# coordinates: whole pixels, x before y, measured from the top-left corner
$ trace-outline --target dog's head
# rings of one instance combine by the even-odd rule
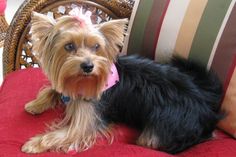
[[[32,24],[31,29],[33,45],[33,50],[37,57],[45,73],[51,82],[52,88],[59,92],[74,98],[81,96],[85,98],[98,97],[106,83],[109,71],[112,64],[115,60],[123,43],[125,27],[128,19],[114,20],[97,25],[87,24],[80,20],[74,16],[64,16],[55,20],[50,18],[45,15],[34,12],[31,19]]]

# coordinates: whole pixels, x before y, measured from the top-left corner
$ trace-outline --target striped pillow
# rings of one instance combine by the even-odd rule
[[[163,61],[168,60],[173,53],[177,54],[189,59],[198,61],[199,62],[208,68],[212,68],[216,71],[224,85],[225,92],[225,96],[221,107],[229,113],[226,119],[220,122],[219,127],[236,137],[236,72],[235,68],[236,62],[236,0],[187,0],[183,1],[171,0],[136,0],[136,2],[130,20],[128,31],[128,35],[125,40],[125,45],[122,51],[130,54],[137,53],[156,60],[159,61]]]

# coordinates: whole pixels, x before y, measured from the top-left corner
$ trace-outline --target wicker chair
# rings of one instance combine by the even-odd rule
[[[3,45],[3,44],[5,37],[8,26],[8,24],[5,18],[6,1],[7,0],[0,0],[0,49]]]
[[[8,26],[8,24],[6,20],[4,15],[0,15],[0,24],[1,22],[0,29],[0,47],[4,46],[3,45],[7,30]]]
[[[98,23],[106,21],[117,18],[129,18],[131,14],[132,8],[134,4],[134,0],[26,0],[20,7],[14,17],[8,29],[4,43],[3,56],[3,70],[4,76],[9,73],[16,70],[31,67],[39,67],[38,63],[34,55],[31,51],[32,47],[29,31],[30,25],[30,20],[32,11],[40,12],[46,14],[50,14],[57,18],[68,13],[71,9],[77,6],[83,7],[83,9],[92,11],[92,19],[93,23]]]

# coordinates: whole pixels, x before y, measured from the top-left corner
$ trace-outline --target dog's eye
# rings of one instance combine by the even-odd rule
[[[64,49],[69,52],[75,51],[76,49],[76,47],[74,43],[67,43],[66,45],[65,43]]]
[[[97,42],[92,48],[93,51],[99,51],[97,50],[101,47],[100,46]]]

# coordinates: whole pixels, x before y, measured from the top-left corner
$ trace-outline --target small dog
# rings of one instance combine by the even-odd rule
[[[22,151],[28,153],[38,153],[50,150],[67,152],[71,150],[83,151],[93,146],[98,136],[105,137],[111,142],[113,138],[110,124],[121,122],[138,129],[141,133],[136,142],[139,145],[171,153],[177,153],[186,149],[193,145],[204,141],[212,137],[212,133],[215,128],[218,121],[222,118],[222,114],[219,113],[222,94],[222,86],[215,74],[194,63],[175,57],[167,64],[160,64],[148,59],[137,56],[128,56],[118,57],[123,41],[128,19],[114,20],[95,25],[85,19],[78,16],[64,16],[55,20],[38,13],[33,13],[31,30],[33,43],[33,50],[36,54],[40,62],[42,68],[52,85],[44,89],[39,93],[36,99],[26,104],[25,110],[32,114],[39,114],[61,102],[66,103],[65,116],[60,123],[54,124],[49,132],[33,137],[23,145]]]

